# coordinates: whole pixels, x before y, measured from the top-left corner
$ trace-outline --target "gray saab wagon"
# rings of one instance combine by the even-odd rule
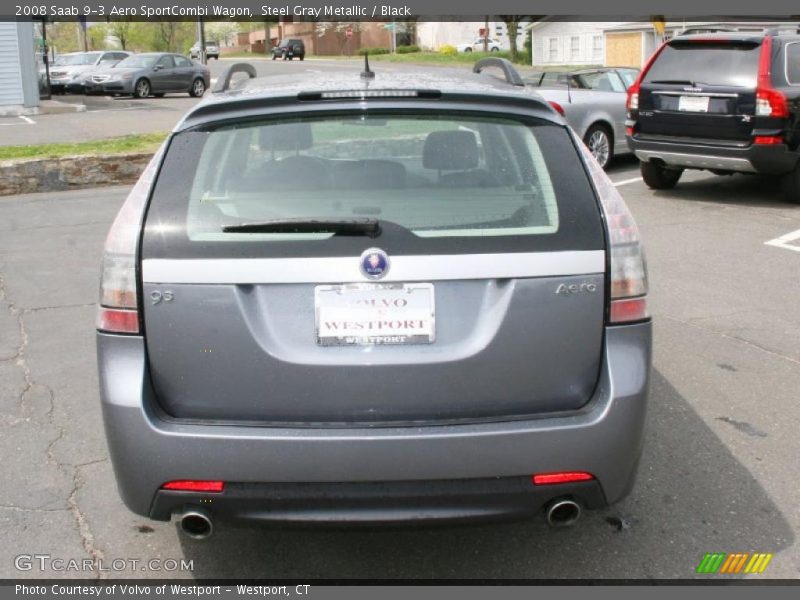
[[[521,81],[508,62],[492,58],[477,63],[473,72],[345,73],[257,79],[250,65],[235,64],[219,79],[217,93],[191,110],[176,127],[130,193],[111,229],[105,246],[97,331],[100,390],[107,438],[121,496],[132,512],[158,520],[177,519],[183,532],[198,539],[210,535],[215,522],[366,523],[452,521],[544,515],[551,525],[572,524],[582,512],[617,502],[631,490],[642,443],[651,358],[646,271],[638,230],[621,196],[564,120]],[[251,77],[231,83],[238,70]]]

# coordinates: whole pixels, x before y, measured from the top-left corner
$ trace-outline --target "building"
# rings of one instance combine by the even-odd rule
[[[37,112],[39,104],[39,86],[34,47],[33,24],[28,22],[0,21],[0,115],[24,114]]]
[[[314,21],[286,21],[269,26],[269,41],[264,43],[267,36],[266,27],[248,33],[249,51],[256,53],[265,53],[282,39],[295,38],[303,40],[308,55],[343,55],[356,54],[360,48],[390,48],[392,31],[385,27],[386,23],[378,22],[357,22],[350,25],[351,35],[347,35],[348,23],[329,23],[330,27],[320,36],[319,23]],[[407,34],[398,30],[396,38],[398,44],[409,43]]]
[[[583,22],[563,20],[551,17],[532,23],[525,28],[532,34],[532,65],[536,67],[594,66],[605,64],[606,42],[604,31],[623,22]]]
[[[421,20],[417,22],[417,33],[418,45],[425,50],[437,50],[446,45],[454,46],[475,41],[480,38],[482,33],[486,28],[486,21],[463,21],[433,20],[437,17],[431,17],[430,20]],[[488,36],[500,42],[502,48],[509,48],[508,32],[506,24],[502,21],[489,21]],[[521,50],[524,44],[524,33],[525,22],[519,25],[517,33],[517,47]]]

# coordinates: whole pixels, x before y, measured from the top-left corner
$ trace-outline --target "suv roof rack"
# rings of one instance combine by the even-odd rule
[[[480,73],[487,68],[498,68],[503,71],[507,83],[516,86],[524,87],[524,82],[511,62],[504,58],[488,57],[477,61],[473,67],[473,73]]]
[[[226,68],[220,76],[212,93],[222,93],[229,90],[232,77],[237,73],[247,73],[250,79],[257,77],[255,67],[249,63],[234,63],[234,64]]]

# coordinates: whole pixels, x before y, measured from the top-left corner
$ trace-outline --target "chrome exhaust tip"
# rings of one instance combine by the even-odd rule
[[[189,537],[197,540],[209,538],[213,532],[213,525],[211,519],[205,512],[198,510],[189,510],[180,514],[179,519],[179,525],[182,532]]]
[[[580,505],[573,500],[564,498],[553,501],[546,510],[546,519],[548,524],[552,527],[568,527],[574,525],[579,519],[582,513]]]

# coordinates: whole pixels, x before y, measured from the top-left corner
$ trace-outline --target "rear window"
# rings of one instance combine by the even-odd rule
[[[147,222],[148,233],[158,223],[157,254],[280,254],[289,245],[311,251],[330,241],[326,254],[349,253],[345,237],[323,232],[224,233],[225,226],[279,219],[378,219],[383,230],[379,244],[388,238],[412,252],[530,251],[532,244],[558,249],[601,249],[602,231],[592,189],[565,128],[495,116],[415,114],[360,114],[249,122],[181,133],[173,139],[159,178]]]
[[[760,46],[752,43],[702,42],[676,42],[667,45],[660,54],[644,77],[643,83],[701,84],[752,88],[756,86],[760,51]]]

